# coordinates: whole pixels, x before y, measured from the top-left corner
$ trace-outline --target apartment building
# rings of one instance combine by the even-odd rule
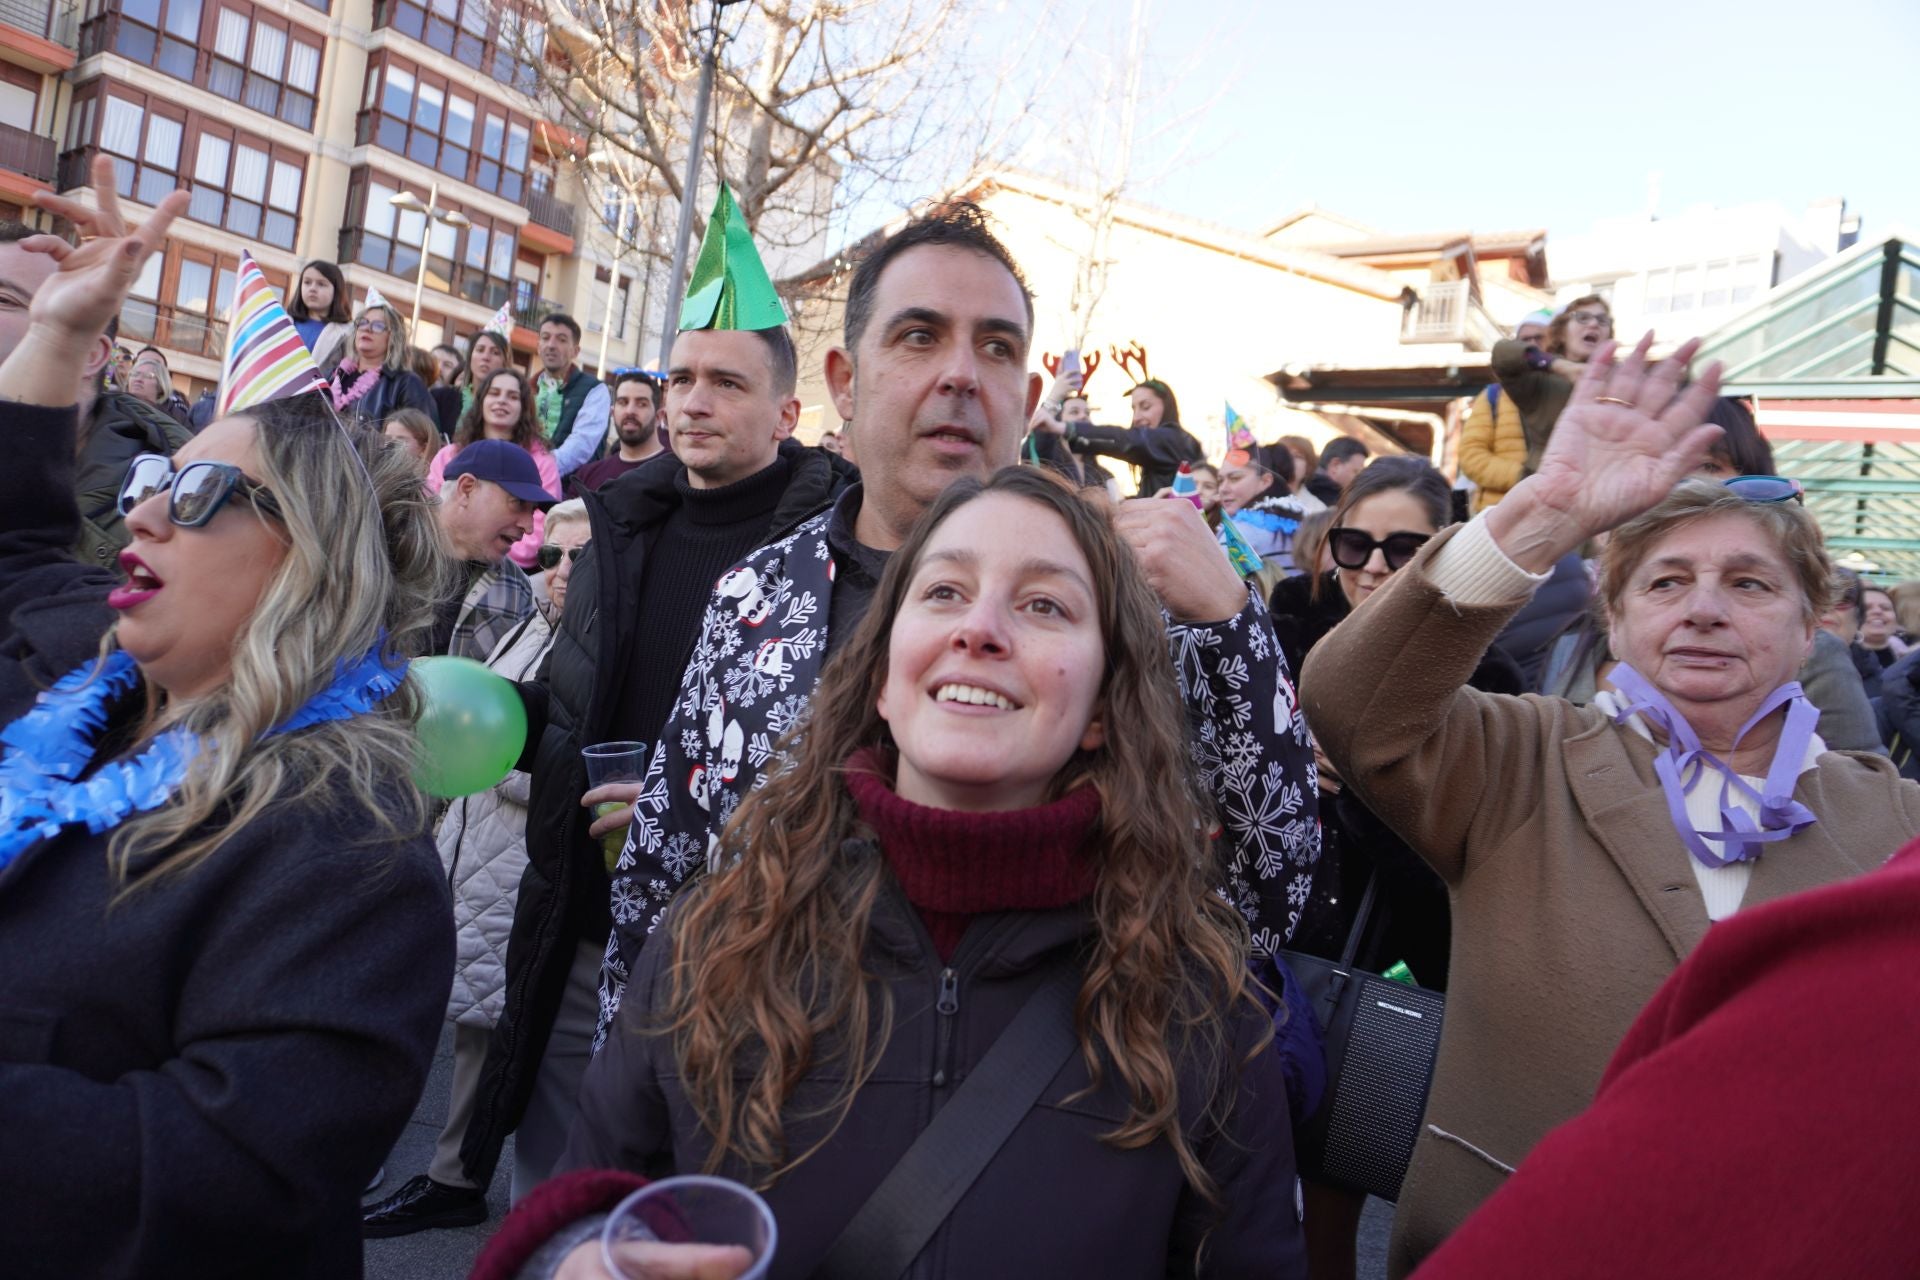
[[[412,339],[420,346],[470,336],[510,299],[519,322],[512,337],[523,362],[531,359],[540,317],[566,309],[587,328],[582,358],[591,368],[643,363],[635,270],[618,262],[607,221],[620,207],[583,186],[583,140],[550,123],[561,113],[543,108],[535,61],[546,55],[538,9],[490,0],[81,0],[0,0],[0,215],[27,202],[34,187],[80,188],[97,153],[114,157],[122,198],[147,206],[179,186],[191,191],[191,205],[135,288],[121,318],[122,339],[167,349],[181,390],[191,394],[217,378],[239,252],[249,249],[273,283],[283,285],[307,258],[339,261],[357,300],[374,287],[406,316],[419,316]],[[626,216],[661,221],[658,211],[628,206]]]

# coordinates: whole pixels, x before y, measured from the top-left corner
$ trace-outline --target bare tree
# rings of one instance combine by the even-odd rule
[[[681,201],[700,55],[708,41],[720,41],[702,190],[693,194],[698,231],[717,177],[727,182],[776,273],[824,257],[832,213],[861,203],[877,190],[953,178],[935,171],[963,138],[976,155],[985,151],[998,109],[981,113],[980,66],[952,51],[966,46],[973,10],[961,0],[748,0],[721,9],[710,0],[542,0],[549,39],[537,64],[548,114],[586,141],[579,162],[593,161],[587,179],[626,192],[629,209]],[[664,252],[629,220],[619,229],[626,252],[654,257]]]

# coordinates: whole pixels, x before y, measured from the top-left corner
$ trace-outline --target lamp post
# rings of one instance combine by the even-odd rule
[[[694,209],[699,179],[701,153],[705,136],[718,51],[721,42],[720,13],[723,8],[740,0],[712,0],[712,13],[703,50],[694,117],[689,136],[689,149],[680,202],[679,218],[667,296],[670,320],[678,314],[684,288]],[[658,367],[664,370],[670,360],[672,341],[677,326],[673,323],[664,324]]]
[[[423,214],[419,264],[416,274],[416,284],[409,330],[417,334],[431,235],[432,224],[436,221],[456,228],[472,226],[470,219],[456,210],[442,210],[437,207],[438,185],[436,181],[430,184],[430,196],[424,204],[410,192],[399,192],[389,198],[389,203],[399,209]]]

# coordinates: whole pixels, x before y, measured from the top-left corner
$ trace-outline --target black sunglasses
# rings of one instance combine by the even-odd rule
[[[1804,504],[1804,491],[1802,485],[1795,479],[1773,475],[1741,475],[1726,479],[1723,484],[1743,499],[1757,503],[1769,503],[1792,501]]]
[[[1328,534],[1328,548],[1336,566],[1352,570],[1360,570],[1366,566],[1376,549],[1381,552],[1390,571],[1396,571],[1405,566],[1430,539],[1432,535],[1410,532],[1394,532],[1382,540],[1376,540],[1363,530],[1344,526],[1332,529]]]
[[[132,461],[118,497],[118,509],[123,517],[158,492],[169,491],[168,515],[171,523],[184,528],[203,528],[231,496],[237,496],[263,514],[285,522],[276,499],[269,489],[247,478],[238,466],[222,462],[206,461],[190,463],[175,471],[169,458],[156,454],[141,454]]]
[[[550,571],[559,565],[563,552],[569,562],[576,562],[586,549],[584,545],[571,548],[563,548],[554,544],[549,543],[539,546],[537,553],[537,565],[541,570]]]

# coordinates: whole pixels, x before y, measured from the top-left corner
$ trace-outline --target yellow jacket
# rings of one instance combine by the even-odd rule
[[[1472,511],[1476,513],[1495,504],[1524,477],[1527,446],[1520,412],[1508,395],[1500,394],[1497,411],[1489,400],[1490,388],[1476,397],[1463,427],[1459,449],[1459,469],[1478,486],[1472,501]]]

